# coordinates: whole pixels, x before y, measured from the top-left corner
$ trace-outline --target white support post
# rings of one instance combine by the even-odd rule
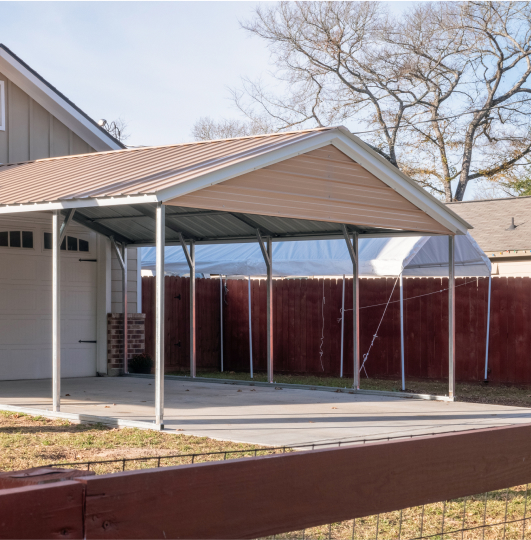
[[[402,272],[399,277],[400,281],[400,332],[401,354],[401,369],[402,387],[402,391],[405,391],[405,362],[404,339],[404,298],[403,294],[404,292],[403,281],[403,277]]]
[[[343,275],[342,292],[342,303],[341,316],[342,314],[341,321],[341,343],[340,364],[340,378],[344,377],[343,376],[344,358],[344,333],[345,311],[345,275]]]
[[[165,286],[165,266],[164,262],[165,240],[165,207],[161,203],[157,203],[156,212],[156,295],[155,318],[155,417],[156,415],[155,423],[163,429],[164,397],[164,308]]]
[[[354,316],[353,325],[353,353],[354,359],[353,363],[354,369],[354,380],[353,385],[358,391],[360,388],[360,349],[359,314],[359,286],[358,241],[358,233],[352,233],[352,245],[355,256],[355,262],[353,266],[353,312]]]
[[[125,244],[122,244],[122,256],[123,260],[122,273],[122,301],[123,323],[123,335],[124,373],[128,374],[128,297],[127,260],[127,248]]]
[[[248,280],[248,312],[249,334],[249,344],[250,366],[250,377],[254,379],[253,366],[253,362],[252,339],[252,321],[251,298],[251,278],[249,275]]]
[[[189,267],[190,279],[190,311],[189,315],[190,321],[190,377],[195,378],[196,376],[196,283],[195,260],[195,244],[193,240],[190,240],[189,253],[183,235],[179,232],[179,239]]]
[[[223,344],[223,301],[224,303],[223,294],[223,277],[220,273],[220,353],[221,367],[220,371],[223,372],[224,370]]]
[[[267,269],[267,377],[269,383],[273,383],[274,374],[273,355],[273,290],[272,267],[272,237],[266,237],[267,249],[262,238],[260,230],[258,228],[256,232],[259,243]]]
[[[488,370],[489,348],[490,326],[491,297],[492,275],[489,275],[488,297],[487,318],[486,346],[485,365],[484,381],[488,381]]]
[[[61,345],[60,330],[61,322],[60,299],[61,294],[60,287],[60,252],[61,238],[59,222],[60,214],[60,210],[54,210],[52,216],[52,320],[52,380],[53,412],[60,412],[61,369]]]
[[[360,355],[359,332],[359,275],[358,252],[358,232],[349,233],[346,226],[342,225],[343,234],[346,242],[353,265],[353,374],[354,378],[353,383],[353,388],[359,390],[360,388]]]
[[[455,236],[449,236],[449,283],[448,287],[449,297],[448,296],[449,304],[448,314],[449,328],[449,398],[455,398]]]

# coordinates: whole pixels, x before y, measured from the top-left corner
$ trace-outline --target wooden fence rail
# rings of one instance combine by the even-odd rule
[[[274,372],[335,376],[339,374],[340,359],[342,279],[279,279],[274,281]],[[448,341],[447,278],[405,278],[405,337],[406,377],[441,379],[447,377],[447,345]],[[527,328],[531,305],[531,278],[496,278],[492,279],[491,325],[490,329],[489,380],[496,382],[531,383],[531,333]],[[390,295],[391,301],[366,364],[369,377],[398,378],[400,373],[399,294],[398,285],[391,296],[395,278],[361,279],[360,288],[360,326],[362,355],[367,351]],[[456,323],[457,379],[463,381],[483,380],[486,344],[488,278],[457,278],[456,283]],[[225,280],[223,329],[224,365],[226,371],[249,371],[248,285],[246,280]],[[188,278],[166,277],[166,370],[187,370],[189,365]],[[218,279],[197,279],[197,349],[199,369],[220,369],[220,288]],[[252,280],[252,305],[254,370],[266,371],[266,286],[264,280]],[[153,327],[154,278],[144,277],[142,305],[146,314],[146,347],[148,352],[154,352]],[[352,376],[352,310],[345,313],[345,376]],[[352,306],[352,280],[346,279],[346,309]]]
[[[338,448],[156,469],[144,470],[81,478],[55,484],[0,490],[0,538],[166,538],[255,538],[477,494],[524,484],[531,482],[531,425],[522,425]]]

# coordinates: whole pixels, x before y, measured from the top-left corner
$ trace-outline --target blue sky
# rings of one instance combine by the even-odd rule
[[[131,136],[126,143],[133,145],[167,144],[189,140],[192,125],[200,116],[229,117],[236,115],[228,98],[227,86],[237,86],[241,75],[258,76],[269,69],[269,53],[259,40],[250,38],[240,29],[238,19],[249,18],[256,3],[248,2],[0,2],[0,17],[2,29],[0,40],[95,119],[121,117],[128,123]]]
[[[121,117],[127,122],[131,136],[126,143],[130,145],[157,145],[188,141],[193,123],[201,116],[210,116],[216,119],[238,116],[229,98],[228,87],[237,87],[242,76],[255,78],[267,73],[271,68],[268,51],[261,40],[249,37],[239,26],[239,20],[250,18],[257,2],[0,2],[1,41],[96,120],[103,118],[110,120]],[[400,10],[410,2],[390,3],[392,10]]]

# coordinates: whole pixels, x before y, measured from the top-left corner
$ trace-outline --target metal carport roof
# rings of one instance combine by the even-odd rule
[[[347,130],[341,127],[310,130],[288,133],[157,147],[139,148],[39,160],[0,166],[0,213],[76,209],[74,220],[98,232],[131,246],[154,245],[156,202],[171,203],[166,209],[166,236],[168,244],[179,243],[179,233],[198,243],[256,241],[256,228],[276,240],[287,239],[338,238],[342,236],[341,223],[281,216],[228,211],[186,206],[179,206],[179,198],[289,159],[325,147],[336,147],[386,186],[387,192],[408,202],[415,211],[399,209],[405,217],[424,215],[439,227],[426,231],[404,227],[385,227],[360,224],[354,212],[346,224],[350,229],[364,235],[388,236],[398,234],[464,234],[470,226]],[[381,203],[374,212],[385,211]],[[335,206],[331,199],[330,208]]]

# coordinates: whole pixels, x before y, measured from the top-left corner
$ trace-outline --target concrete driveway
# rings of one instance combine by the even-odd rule
[[[180,430],[184,433],[226,440],[276,446],[294,446],[311,443],[332,443],[444,432],[531,422],[531,409],[455,402],[431,401],[367,395],[355,395],[319,391],[266,387],[165,380],[165,427],[169,430]],[[63,380],[61,412],[112,417],[150,422],[154,421],[154,381],[146,378],[123,377],[119,378],[80,378]],[[0,403],[18,406],[51,410],[51,380],[46,380],[0,381]]]

